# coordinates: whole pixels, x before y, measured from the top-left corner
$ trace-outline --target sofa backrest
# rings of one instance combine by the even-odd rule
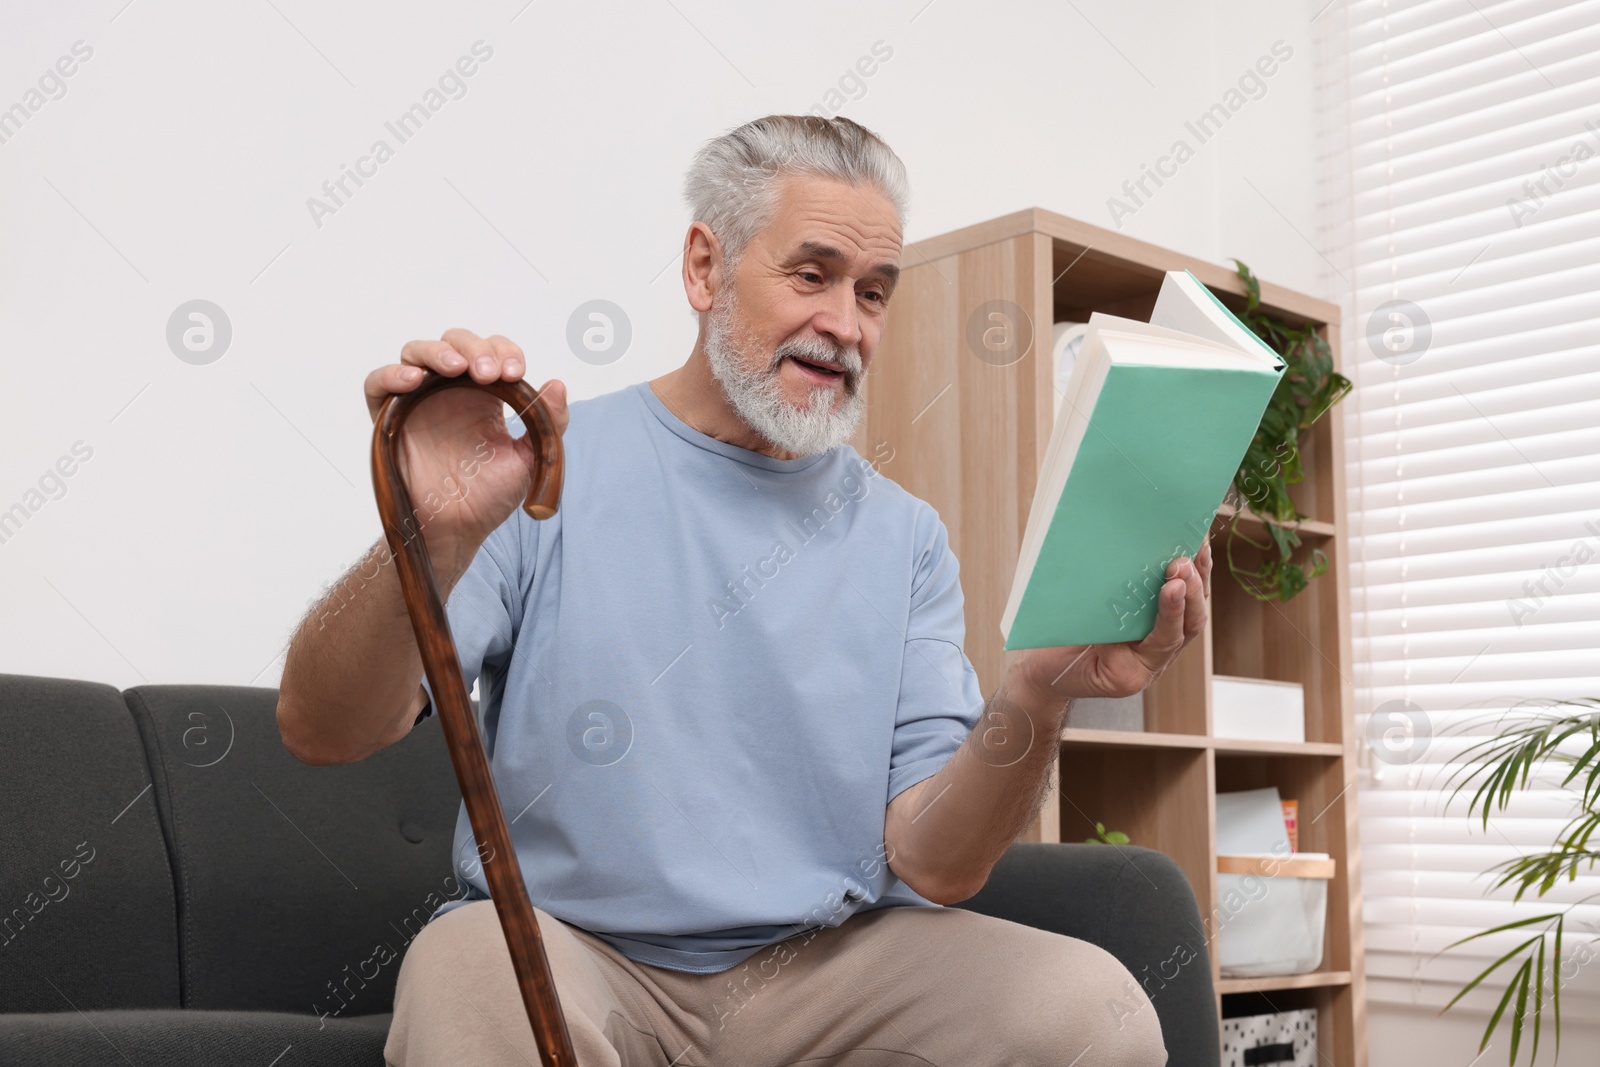
[[[182,1005],[189,1008],[274,1010],[345,1016],[390,1011],[403,950],[439,904],[466,891],[452,875],[450,851],[460,799],[439,723],[430,717],[400,742],[354,764],[321,768],[302,764],[286,752],[275,721],[276,689],[200,685],[151,685],[130,689],[123,695],[144,740],[177,893],[177,921]]]
[[[158,1007],[279,1011],[346,1017],[388,1012],[403,951],[440,902],[462,893],[449,856],[460,799],[439,723],[430,717],[401,741],[354,765],[304,766],[284,750],[276,725],[275,689],[192,685],[143,686],[123,692],[94,683],[0,673],[0,1012],[37,1012]],[[1159,853],[1132,847],[1016,844],[1002,857],[983,892],[958,906],[1098,943],[1122,961],[1150,995],[1168,1041],[1170,1067],[1215,1067],[1218,1047],[1215,1005],[1203,930],[1192,892],[1174,861]]]
[[[175,889],[141,737],[119,691],[104,684],[0,674],[0,1005],[6,1012],[65,1012],[115,1008],[174,1008],[180,1006]]]

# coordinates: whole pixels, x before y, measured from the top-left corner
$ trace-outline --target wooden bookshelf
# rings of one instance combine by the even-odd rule
[[[1318,1007],[1320,1062],[1333,1067],[1363,1067],[1367,1064],[1356,801],[1342,443],[1336,409],[1301,442],[1306,478],[1292,493],[1307,521],[1299,528],[1303,541],[1328,553],[1332,569],[1287,604],[1257,602],[1237,586],[1219,552],[1231,511],[1217,516],[1211,618],[1207,630],[1146,694],[1144,732],[1067,729],[1060,740],[1059,776],[1052,800],[1024,840],[1073,841],[1088,837],[1096,820],[1172,856],[1189,876],[1210,936],[1217,907],[1215,793],[1272,785],[1300,804],[1300,849],[1329,853],[1334,859],[1323,964],[1311,974],[1268,979],[1221,979],[1211,952],[1220,1010],[1225,997],[1264,997],[1279,1010]],[[867,418],[853,443],[864,455],[884,441],[894,450],[883,471],[938,509],[959,559],[966,606],[967,652],[987,693],[993,693],[1009,661],[998,630],[1053,419],[1052,323],[1087,320],[1093,310],[1147,320],[1165,270],[1188,269],[1236,311],[1245,300],[1233,271],[1034,207],[907,246],[885,334],[869,370]],[[1306,694],[1305,743],[1243,741],[1211,737],[1210,683],[1214,673],[1300,683]],[[1290,322],[1313,322],[1338,354],[1338,310],[1335,305],[1264,282],[1261,298],[1268,311]],[[1240,526],[1259,528],[1259,520],[1247,514]]]

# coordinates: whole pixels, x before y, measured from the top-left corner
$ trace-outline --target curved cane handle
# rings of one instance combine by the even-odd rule
[[[429,376],[414,392],[390,395],[377,414],[372,449],[372,468],[378,506],[389,547],[396,560],[403,595],[480,854],[489,846],[483,865],[509,950],[525,1007],[545,1067],[578,1067],[534,912],[498,798],[430,557],[414,519],[414,507],[398,465],[399,433],[408,415],[427,397],[449,388],[473,387],[489,392],[514,408],[532,436],[536,459],[533,481],[522,509],[534,519],[547,519],[557,511],[563,475],[562,443],[541,396],[524,381],[479,384],[466,377]]]

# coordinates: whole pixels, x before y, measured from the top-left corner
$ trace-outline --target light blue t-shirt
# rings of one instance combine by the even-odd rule
[[[481,726],[530,899],[551,915],[596,934],[636,961],[701,974],[729,969],[767,946],[811,928],[838,925],[856,911],[899,905],[936,906],[899,881],[885,862],[884,823],[888,801],[941,768],[973,729],[984,705],[976,673],[964,653],[963,598],[945,527],[933,508],[892,481],[849,445],[789,460],[775,459],[705,435],[682,422],[644,382],[570,405],[560,510],[550,520],[533,521],[519,509],[487,538],[447,604],[466,682],[479,678]],[[464,805],[458,817],[453,856],[470,893],[435,913],[489,895]]]

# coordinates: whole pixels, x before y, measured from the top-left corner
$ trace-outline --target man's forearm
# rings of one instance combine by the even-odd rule
[[[380,539],[307,616],[293,636],[281,680],[277,717],[285,744],[296,757],[311,763],[338,763],[359,759],[405,735],[409,728],[423,667],[400,587],[396,566],[384,540]],[[441,595],[447,598],[466,566],[446,553],[451,562],[435,564]]]
[[[1068,701],[1036,694],[1023,685],[1018,668],[1009,670],[968,738],[940,771],[906,792],[915,792],[911,805],[892,806],[886,836],[894,848],[890,866],[915,890],[943,904],[967,898],[979,890],[993,865],[1035,817],[1048,790]]]

